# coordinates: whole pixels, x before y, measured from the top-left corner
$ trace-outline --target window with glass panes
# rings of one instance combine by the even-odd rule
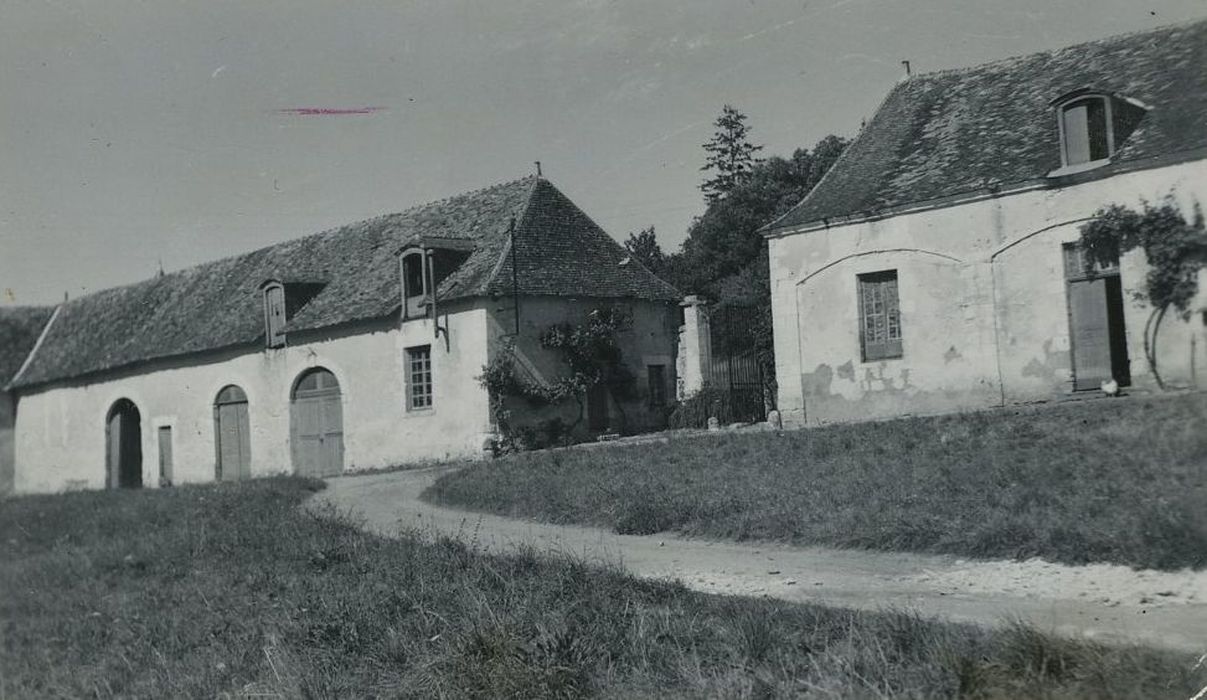
[[[862,354],[864,362],[902,357],[902,331],[899,305],[897,271],[894,270],[858,275],[858,291],[860,334]]]
[[[418,410],[431,408],[433,404],[433,385],[430,344],[406,349],[409,382],[408,383],[407,398],[409,410]]]

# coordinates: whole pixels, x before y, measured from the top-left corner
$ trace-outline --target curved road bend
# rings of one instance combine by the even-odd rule
[[[417,527],[430,533],[473,536],[489,550],[503,553],[518,544],[620,564],[628,571],[640,577],[678,579],[692,589],[710,593],[759,596],[864,609],[911,609],[927,615],[991,626],[1015,617],[1050,632],[1109,641],[1130,641],[1207,654],[1207,572],[1136,571],[1117,565],[1064,566],[1040,561],[965,561],[952,556],[796,547],[767,543],[732,543],[682,538],[670,533],[648,536],[619,535],[599,528],[552,525],[437,507],[419,500],[420,493],[448,467],[329,479],[327,489],[316,494],[311,504],[329,503],[364,520],[366,529],[392,537],[403,527]]]

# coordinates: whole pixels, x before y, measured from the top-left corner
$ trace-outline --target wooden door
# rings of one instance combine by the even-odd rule
[[[169,426],[160,426],[158,430],[159,470],[160,486],[170,486],[173,482],[173,475],[174,469],[172,443],[172,428]]]
[[[248,421],[248,403],[221,404],[217,407],[218,419],[217,433],[218,437],[219,479],[226,481],[246,479],[250,477],[250,439]]]
[[[1075,390],[1098,389],[1102,382],[1110,379],[1112,366],[1105,278],[1071,281],[1068,289]]]
[[[595,385],[588,392],[587,400],[588,428],[593,431],[606,431],[609,426],[609,393],[606,387],[602,385]]]
[[[1074,390],[1094,390],[1112,378],[1121,386],[1130,385],[1130,367],[1125,332],[1122,287],[1117,262],[1106,265],[1099,263],[1089,264],[1081,247],[1074,244],[1065,244],[1064,249],[1064,260],[1067,288]]]
[[[106,423],[107,443],[107,483],[109,487],[130,488],[140,488],[142,484],[141,418],[137,407],[128,399],[120,399],[111,409]]]
[[[300,379],[295,390],[291,408],[291,420],[293,427],[293,458],[296,473],[304,476],[321,477],[334,476],[343,472],[343,458],[342,399],[338,383],[333,374],[326,370],[318,369],[309,372]]]
[[[240,387],[232,385],[224,388],[218,395],[215,401],[215,426],[217,465],[217,479],[225,481],[240,480],[250,478],[250,435],[247,397]]]

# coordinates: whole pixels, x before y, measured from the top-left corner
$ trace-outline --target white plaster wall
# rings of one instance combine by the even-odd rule
[[[221,353],[149,364],[138,373],[113,373],[96,380],[36,389],[20,397],[16,431],[16,492],[54,492],[69,488],[104,488],[106,480],[105,421],[112,404],[122,397],[134,401],[142,416],[143,486],[154,487],[158,482],[157,427],[168,424],[173,428],[175,484],[214,480],[216,467],[213,402],[219,390],[232,383],[248,394],[252,476],[293,472],[290,454],[290,395],[294,381],[306,368],[323,366],[333,372],[341,385],[346,472],[448,458],[478,456],[490,423],[486,398],[473,379],[486,359],[486,310],[480,306],[462,306],[440,320],[449,326],[449,348],[433,338],[431,321],[380,322],[349,327],[332,333],[291,334],[289,345],[283,349]],[[434,408],[421,412],[407,412],[403,348],[431,343],[433,360]]]
[[[1145,199],[1154,203],[1172,192],[1188,217],[1196,201],[1207,203],[1207,162],[1199,161],[1120,175],[1066,187],[1023,192],[770,239],[769,243],[779,405],[786,420],[798,424],[973,408],[996,403],[1044,399],[1070,392],[1069,331],[1060,244],[1078,239],[1078,226],[1099,208],[1113,202],[1137,207]],[[861,363],[856,304],[856,274],[897,268],[902,306],[904,358],[875,363]],[[1198,375],[1207,365],[1207,351],[1201,318],[1185,322],[1170,315],[1161,334],[1162,372],[1172,383],[1191,384],[1191,342],[1194,338]],[[1152,383],[1143,359],[1142,330],[1148,309],[1131,294],[1144,286],[1143,255],[1131,254],[1120,264],[1127,308],[1126,325],[1133,383],[1142,387]]]

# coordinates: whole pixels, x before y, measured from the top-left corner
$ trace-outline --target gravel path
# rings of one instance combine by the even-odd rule
[[[1041,561],[969,561],[950,556],[792,547],[768,543],[731,543],[682,538],[670,533],[650,536],[619,535],[597,528],[551,525],[437,507],[419,500],[419,494],[443,472],[442,468],[335,478],[311,502],[332,504],[363,519],[366,528],[384,535],[396,535],[401,527],[417,527],[430,532],[476,538],[480,545],[502,553],[520,544],[618,564],[639,577],[677,579],[698,591],[736,595],[764,595],[796,602],[811,602],[865,609],[908,609],[949,619],[991,625],[1013,618],[1023,619],[1043,630],[1110,641],[1133,641],[1203,654],[1207,653],[1207,572],[1137,571],[1118,565],[1065,566]]]

